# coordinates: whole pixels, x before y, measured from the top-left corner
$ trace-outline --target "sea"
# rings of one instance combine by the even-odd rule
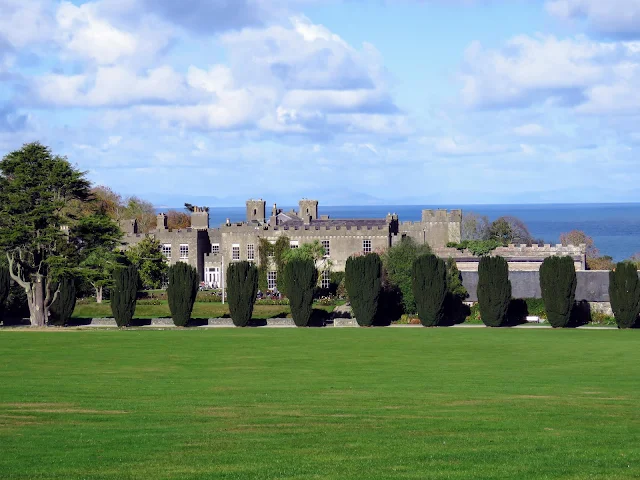
[[[490,221],[505,215],[517,217],[525,223],[533,237],[552,244],[559,243],[560,234],[574,230],[581,230],[591,237],[602,255],[609,255],[616,261],[627,259],[636,253],[640,253],[640,203],[618,203],[614,204],[566,204],[492,205],[381,205],[353,206],[319,206],[319,215],[328,215],[332,218],[383,218],[389,213],[396,213],[401,221],[420,221],[422,209],[462,209],[464,213],[472,212],[479,215],[486,215]],[[213,207],[210,211],[210,223],[212,227],[224,223],[228,217],[232,223],[245,220],[246,211],[244,207]],[[282,206],[283,210],[297,209],[297,206]]]

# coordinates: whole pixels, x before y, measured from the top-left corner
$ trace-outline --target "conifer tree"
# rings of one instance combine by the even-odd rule
[[[541,265],[539,279],[542,296],[549,323],[555,328],[561,328],[565,327],[569,324],[571,313],[575,300],[575,295],[577,280],[575,268],[572,258],[567,256],[552,256],[546,258]]]
[[[57,326],[65,326],[68,322],[75,308],[76,302],[76,293],[75,278],[67,276],[64,276],[57,285],[58,293],[50,308],[49,324]]]
[[[125,327],[129,326],[135,312],[139,277],[137,269],[133,264],[129,266],[116,268],[113,275],[114,282],[114,286],[111,292],[111,308],[118,327]]]
[[[9,269],[4,265],[0,265],[0,321],[2,321],[5,309],[5,305],[9,295],[10,291],[10,280]]]
[[[640,313],[640,281],[638,277],[638,271],[635,265],[629,262],[621,262],[617,264],[615,269],[609,273],[609,292],[611,305],[617,325],[622,329],[631,328],[637,323]]]
[[[190,319],[197,293],[199,284],[199,277],[196,269],[184,262],[179,262],[169,268],[168,273],[168,280],[169,284],[167,289],[168,301],[173,320],[175,325],[181,327],[186,327]]]
[[[317,283],[318,275],[314,260],[302,258],[294,258],[285,265],[284,272],[287,298],[289,298],[292,315],[296,326],[301,327],[307,326],[312,314],[313,294]]]
[[[477,294],[481,318],[484,324],[491,327],[499,327],[505,325],[507,320],[507,312],[511,297],[511,283],[508,277],[508,265],[505,259],[499,256],[493,257],[486,256],[481,258],[479,265],[479,276],[477,290]]]
[[[427,327],[436,326],[441,325],[444,319],[445,303],[448,290],[447,287],[447,270],[445,262],[441,259],[432,254],[419,256],[414,262],[412,269],[412,278],[413,294],[416,303],[418,314],[422,324]]]
[[[371,326],[375,319],[378,308],[378,303],[381,287],[381,277],[382,263],[380,257],[374,253],[370,253],[366,255],[357,257],[348,257],[345,270],[345,286],[347,290],[353,311],[360,326]]]
[[[228,268],[226,276],[227,296],[231,317],[234,324],[238,327],[245,327],[251,319],[256,298],[258,283],[258,269],[253,263],[245,261],[231,263]]]

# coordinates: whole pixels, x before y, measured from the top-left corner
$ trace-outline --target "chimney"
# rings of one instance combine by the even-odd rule
[[[167,218],[166,214],[160,212],[157,216],[157,230],[165,230],[168,228],[167,223]]]

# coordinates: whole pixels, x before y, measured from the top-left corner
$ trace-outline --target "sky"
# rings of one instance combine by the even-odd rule
[[[98,0],[94,1],[0,0],[0,156],[38,140],[85,171],[92,182],[107,186],[124,195],[137,195],[162,206],[201,202],[211,206],[241,206],[248,197],[292,205],[302,197],[317,198],[321,204],[442,204],[640,202],[640,0],[180,0]]]

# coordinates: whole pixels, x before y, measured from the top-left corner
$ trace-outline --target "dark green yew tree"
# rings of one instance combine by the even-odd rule
[[[575,295],[577,280],[575,268],[572,258],[567,256],[552,256],[546,258],[543,262],[540,268],[540,286],[543,300],[549,323],[555,328],[561,328],[566,327],[569,323],[573,306],[575,301]]]
[[[132,265],[125,267],[119,267],[115,269],[113,275],[114,285],[111,292],[111,308],[118,327],[124,327],[129,326],[135,312],[137,295],[138,281],[139,281],[137,268]]]
[[[6,302],[8,298],[10,291],[10,277],[8,267],[0,264],[0,321],[2,321]]]
[[[66,276],[60,280],[57,287],[58,293],[50,308],[49,324],[57,326],[65,326],[71,317],[76,304],[76,293],[75,278]]]
[[[226,278],[227,296],[231,317],[235,326],[240,327],[245,327],[251,319],[252,315],[258,287],[258,269],[253,263],[245,261],[231,263],[227,270]]]
[[[380,257],[373,252],[363,256],[351,257],[347,259],[345,271],[345,284],[353,311],[360,326],[372,326],[376,315],[381,288],[381,279],[382,263]]]
[[[412,280],[413,294],[416,304],[419,317],[422,324],[427,327],[437,326],[443,323],[445,310],[445,302],[448,290],[447,285],[447,269],[445,261],[431,254],[419,256],[414,262],[412,269]]]
[[[499,256],[491,257],[486,256],[481,258],[479,265],[479,276],[477,290],[477,294],[481,318],[484,324],[491,327],[497,327],[504,326],[507,321],[507,312],[511,297],[511,283],[508,276],[508,265],[505,259]]]
[[[622,262],[617,264],[615,269],[609,273],[609,291],[611,306],[617,323],[620,328],[632,328],[636,323],[640,314],[640,282],[637,268],[633,263],[627,262]]]
[[[292,315],[296,326],[301,327],[307,326],[312,315],[313,293],[317,283],[318,275],[314,260],[302,258],[295,258],[286,263],[284,268],[284,272],[287,297],[289,298]]]
[[[186,327],[190,319],[197,293],[199,284],[199,277],[196,269],[184,262],[179,262],[169,268],[168,273],[168,280],[169,284],[167,290],[169,306],[175,326]]]

